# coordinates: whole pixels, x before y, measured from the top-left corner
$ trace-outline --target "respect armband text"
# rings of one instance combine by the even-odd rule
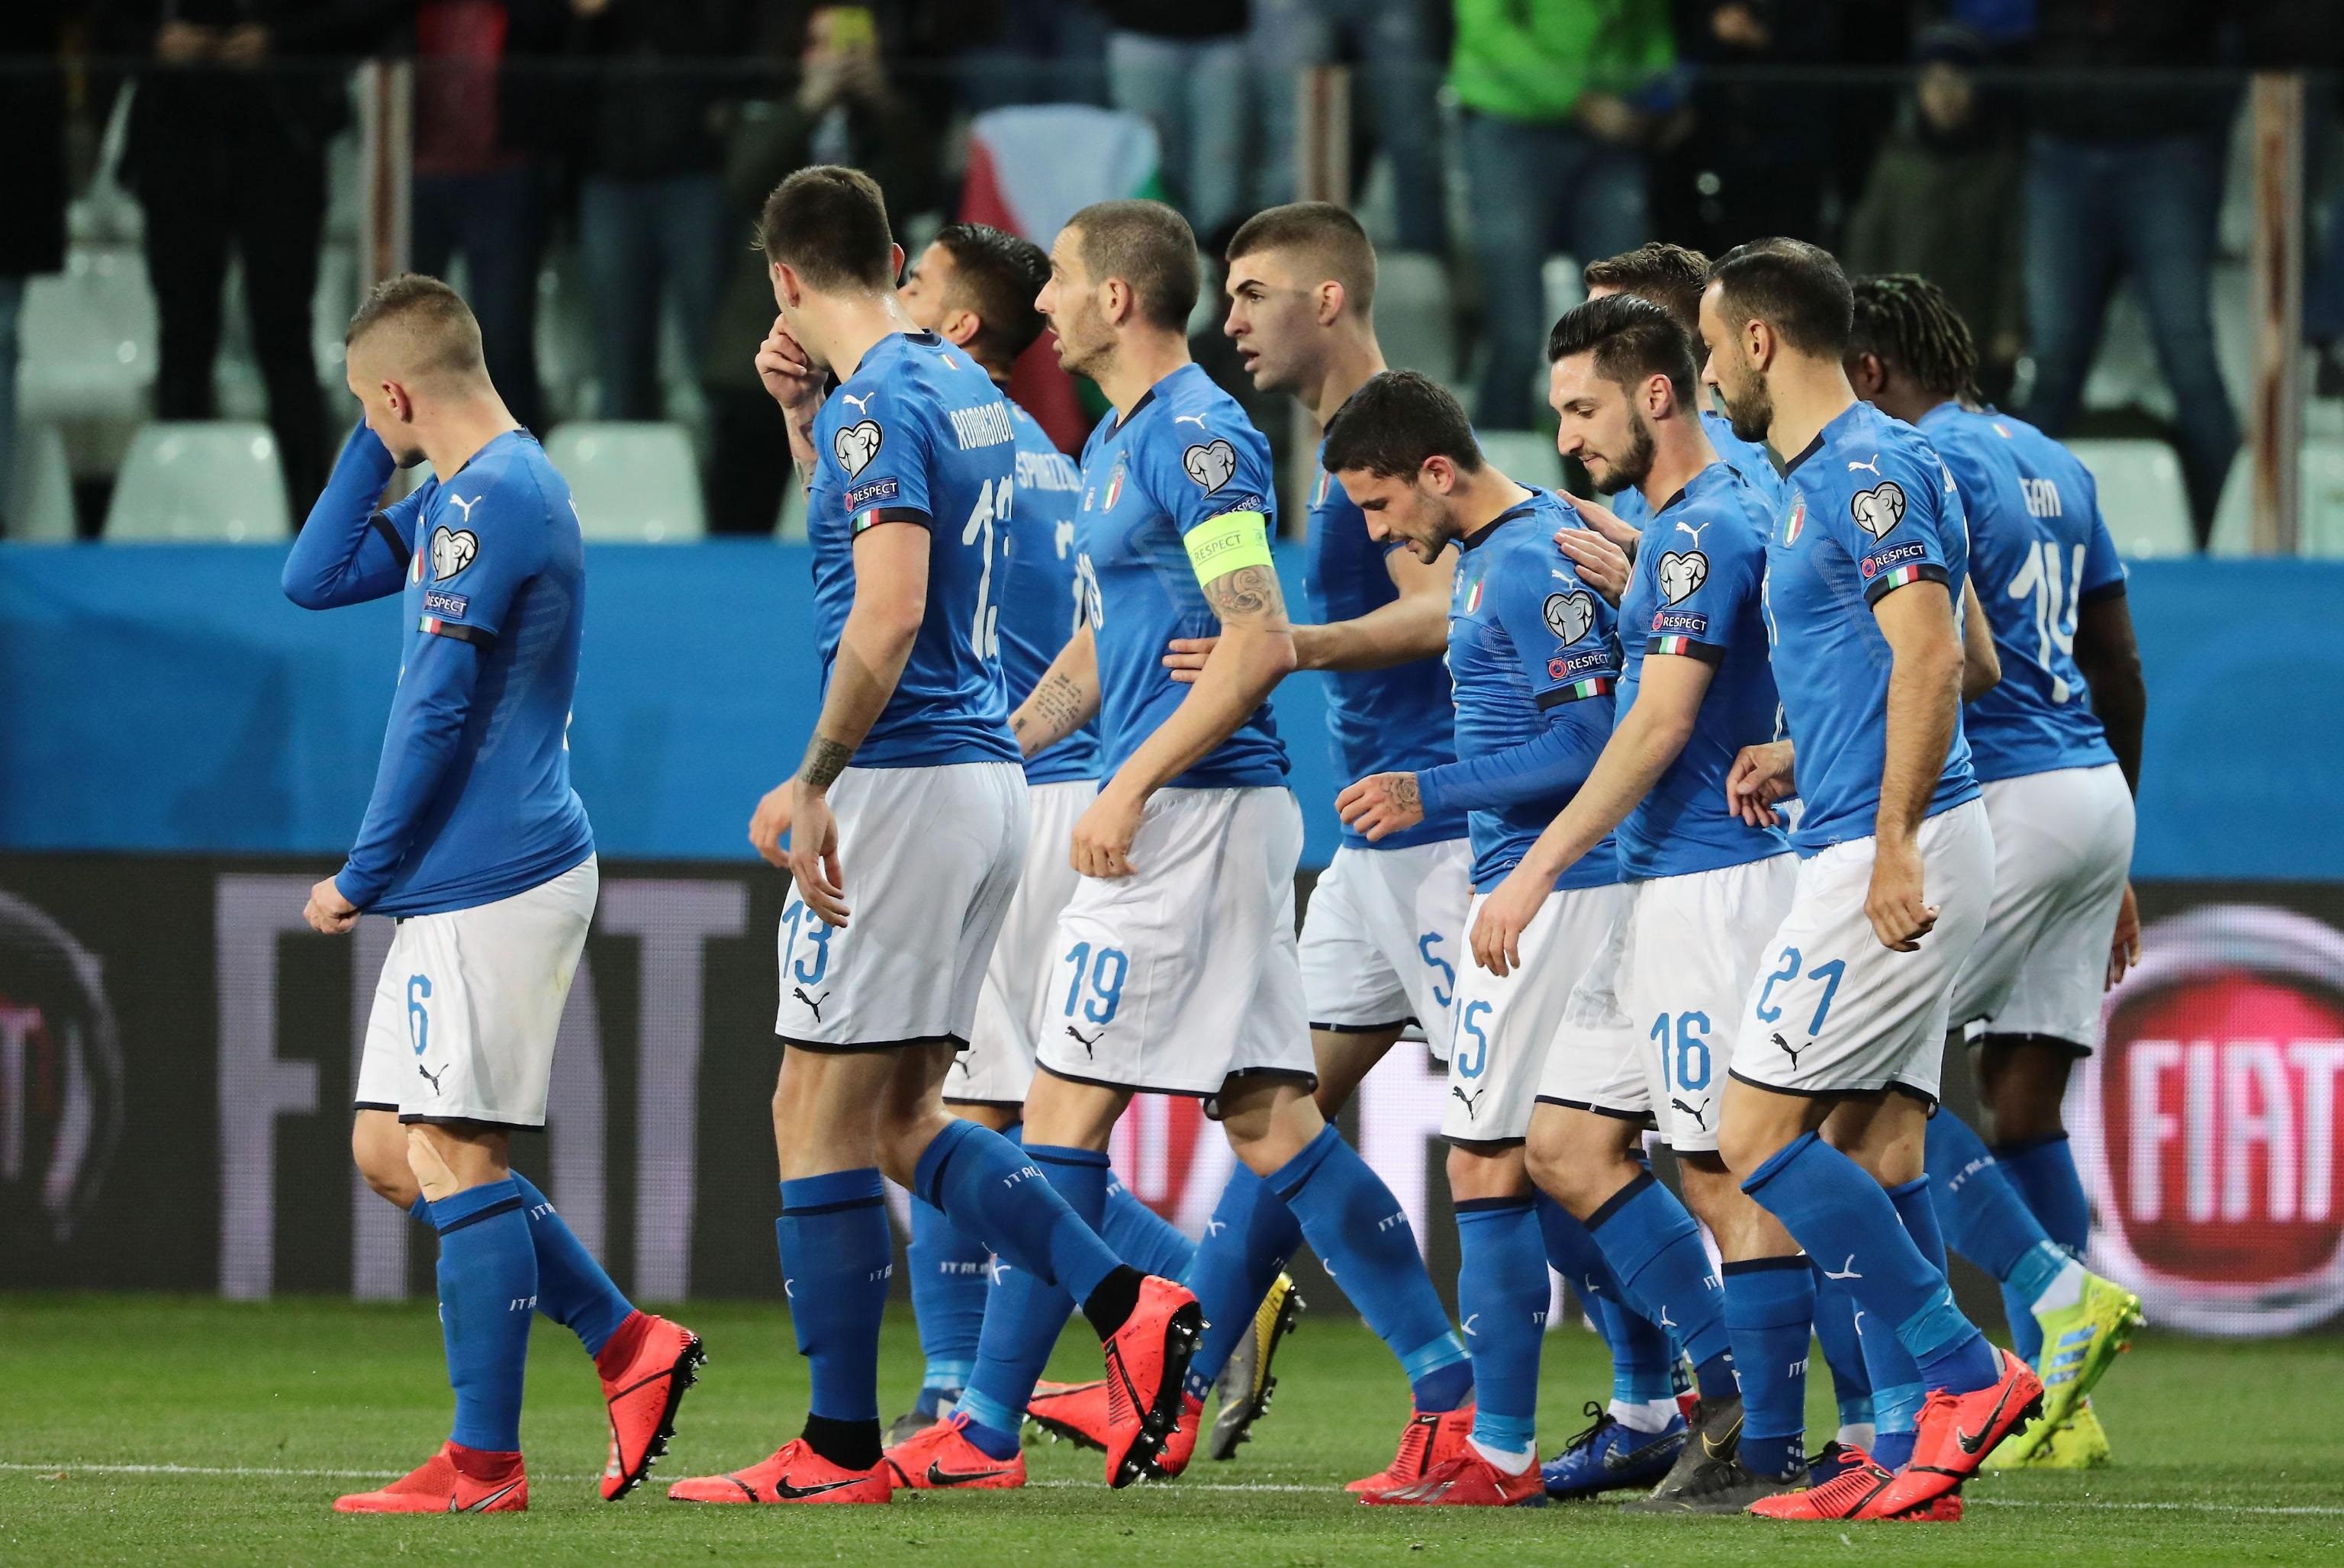
[[[1272,558],[1267,538],[1267,517],[1260,511],[1242,511],[1225,513],[1209,520],[1188,531],[1185,537],[1186,548],[1199,584],[1207,585],[1229,572],[1249,567],[1271,567]]]

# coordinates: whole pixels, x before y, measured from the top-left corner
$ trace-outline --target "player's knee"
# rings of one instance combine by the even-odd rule
[[[389,1114],[361,1112],[353,1124],[351,1145],[354,1165],[371,1190],[399,1209],[411,1208],[420,1189],[409,1160],[406,1131]]]

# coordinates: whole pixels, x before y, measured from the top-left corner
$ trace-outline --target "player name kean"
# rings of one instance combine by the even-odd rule
[[[1005,404],[996,400],[975,408],[950,410],[948,413],[960,450],[965,450],[1012,443],[1015,440],[1015,433]]]

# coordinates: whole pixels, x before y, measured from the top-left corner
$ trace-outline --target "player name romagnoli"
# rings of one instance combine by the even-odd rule
[[[997,400],[979,407],[947,410],[960,448],[964,450],[1011,443],[1015,437],[1005,404]]]

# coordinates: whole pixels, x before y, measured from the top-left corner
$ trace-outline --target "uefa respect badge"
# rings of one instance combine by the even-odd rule
[[[2094,1267],[2139,1291],[2151,1322],[2211,1335],[2254,1337],[2299,1332],[2344,1312],[2344,1222],[2336,1147],[2344,1076],[2344,935],[2315,918],[2267,907],[2222,905],[2201,907],[2143,931],[2143,964],[2106,998],[2106,1039],[2069,1094],[2075,1152],[2095,1201]]]

